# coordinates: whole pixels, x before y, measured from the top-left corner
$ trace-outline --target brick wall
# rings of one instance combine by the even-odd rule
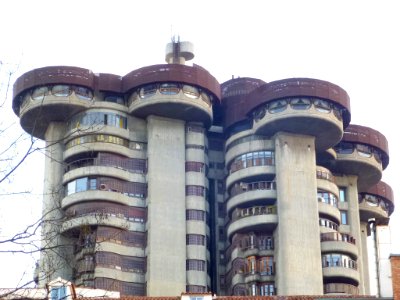
[[[392,275],[393,295],[394,300],[400,300],[400,254],[398,255],[392,255],[390,256]]]

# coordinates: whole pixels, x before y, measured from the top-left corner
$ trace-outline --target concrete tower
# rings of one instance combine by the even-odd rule
[[[343,89],[326,81],[304,78],[293,78],[267,83],[255,78],[236,78],[220,84],[203,67],[184,65],[194,57],[192,43],[173,40],[166,48],[166,64],[144,67],[122,76],[92,72],[83,68],[60,66],[33,70],[19,77],[14,86],[13,108],[25,131],[45,141],[47,145],[43,207],[43,251],[39,264],[38,281],[41,286],[58,277],[73,281],[77,285],[120,291],[122,295],[169,296],[189,292],[211,292],[223,295],[274,295],[369,294],[366,241],[371,223],[386,225],[394,208],[390,187],[379,181],[389,161],[387,141],[382,134],[370,128],[350,124],[350,99]]]

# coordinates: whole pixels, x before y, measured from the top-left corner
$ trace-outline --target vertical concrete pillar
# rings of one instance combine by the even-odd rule
[[[360,238],[359,242],[360,246],[358,247],[362,250],[359,252],[359,258],[360,264],[359,262],[358,266],[360,273],[360,284],[359,288],[360,294],[365,295],[370,295],[370,286],[369,271],[368,264],[369,266],[367,240],[369,228],[368,230],[368,223],[364,222],[361,222],[360,225]],[[363,290],[363,293],[360,292]],[[362,266],[359,265],[362,264]]]
[[[346,177],[348,185],[347,184],[348,207],[347,213],[348,217],[348,223],[349,233],[355,238],[358,249],[358,271],[360,276],[359,293],[362,295],[366,295],[369,291],[368,259],[367,254],[367,227],[360,224],[359,206],[358,199],[357,176],[347,175]],[[343,231],[347,226],[341,226],[339,231],[347,233],[347,230]]]
[[[320,241],[320,232],[318,218],[318,203],[316,197],[317,190],[315,152],[315,142],[314,137],[297,135],[286,133],[278,133],[275,137],[275,149],[278,217],[279,218],[277,247],[276,252],[276,267],[277,271],[276,284],[278,295],[323,295],[323,283]]]
[[[55,278],[60,277],[69,280],[72,274],[72,266],[71,262],[73,251],[73,243],[68,239],[59,234],[61,224],[63,220],[63,213],[61,209],[61,201],[64,196],[64,192],[62,182],[64,172],[63,155],[64,148],[63,137],[65,130],[65,124],[53,122],[49,126],[45,135],[46,144],[45,167],[45,175],[43,194],[43,203],[42,214],[43,218],[42,231],[42,239],[41,244],[44,250],[41,254],[39,269],[39,285],[43,286]]]
[[[147,117],[148,125],[148,196],[147,200],[148,210],[147,263],[147,296],[177,296],[186,290],[186,232],[185,201],[185,127],[183,121],[169,119],[153,116]]]

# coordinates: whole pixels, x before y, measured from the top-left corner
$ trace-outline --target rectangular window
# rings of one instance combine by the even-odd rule
[[[191,185],[187,185],[186,188],[186,196],[203,196],[205,195],[204,190],[205,192],[205,188],[203,186]]]
[[[347,202],[346,193],[346,188],[344,187],[339,187],[339,196],[340,202]]]
[[[205,271],[205,261],[201,260],[193,259],[187,259],[186,262],[186,270],[204,271]]]
[[[348,218],[347,211],[340,211],[341,217],[341,224],[344,225],[348,225]]]
[[[88,178],[86,177],[82,178],[80,178],[76,180],[76,192],[79,192],[86,191],[88,186]]]
[[[63,286],[62,287],[52,288],[51,290],[50,297],[51,295],[51,300],[61,300],[66,299],[67,295],[67,287]]]

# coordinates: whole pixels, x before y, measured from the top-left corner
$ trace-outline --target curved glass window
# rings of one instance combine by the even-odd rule
[[[352,154],[354,150],[354,145],[352,143],[342,142],[335,146],[334,148],[337,153],[342,154]]]
[[[254,166],[258,166],[273,165],[275,164],[274,157],[274,151],[261,151],[257,152],[252,152],[240,155],[241,156],[236,157],[232,163],[231,162],[230,171],[231,173],[241,169]]]
[[[135,182],[130,182],[117,179],[109,177],[83,177],[74,180],[68,183],[66,187],[66,195],[70,195],[72,194],[89,190],[100,190],[105,191],[116,192],[121,193],[127,196],[132,197],[145,198],[147,195],[147,185],[143,183]]]
[[[65,97],[70,96],[72,92],[72,88],[68,85],[56,85],[52,87],[51,92],[53,95],[58,96]]]
[[[296,110],[305,110],[310,108],[311,107],[311,103],[310,99],[306,98],[293,98],[295,99],[291,99],[290,104],[291,108],[295,109]]]
[[[369,146],[360,144],[357,144],[356,147],[357,151],[360,156],[367,157],[372,157],[372,150]]]
[[[83,87],[76,87],[74,88],[75,94],[79,99],[84,100],[92,100],[93,98],[93,93],[90,89]]]
[[[335,207],[338,207],[338,200],[336,196],[337,195],[332,194],[332,193],[321,190],[318,190],[317,194],[317,198],[319,202],[321,202],[329,204]]]
[[[273,114],[274,113],[278,113],[283,111],[286,110],[287,106],[287,101],[285,100],[277,100],[279,101],[275,101],[269,104],[268,111]]]
[[[355,260],[354,260],[349,256],[344,254],[336,253],[329,253],[331,254],[326,254],[322,255],[322,266],[325,267],[340,267],[349,268],[357,270],[357,264]]]
[[[163,83],[165,84],[161,84],[159,90],[160,88],[160,93],[166,95],[175,95],[179,93],[180,92],[180,88],[178,84],[170,83]]]
[[[261,108],[255,111],[253,117],[254,117],[254,121],[257,122],[263,118],[264,118],[264,117],[266,113],[266,109],[265,107],[261,107]]]
[[[127,129],[127,118],[121,115],[112,113],[94,112],[87,112],[75,115],[69,123],[69,131],[75,128],[79,128],[81,126],[91,126],[106,125],[120,128]]]
[[[183,85],[183,89],[182,87],[183,92],[185,95],[186,96],[193,99],[196,99],[200,97],[200,93],[198,89],[195,87],[188,85]]]
[[[45,96],[49,94],[49,90],[47,86],[44,86],[36,88],[33,91],[32,89],[31,98],[36,101],[39,100],[43,100]]]
[[[371,206],[376,207],[379,205],[379,199],[376,197],[371,195],[367,195],[369,196],[366,196],[365,200],[367,204]]]
[[[314,102],[314,107],[315,107],[317,111],[325,113],[329,113],[331,111],[331,107],[329,103],[330,102],[328,102],[324,100],[319,99],[315,99]]]
[[[152,85],[147,85],[143,87],[139,90],[139,94],[140,98],[147,98],[152,96],[156,94],[158,88],[157,84],[150,84]]]
[[[74,139],[73,139],[66,144],[66,148],[68,149],[77,145],[87,143],[99,142],[110,143],[119,145],[127,147],[129,147],[129,141],[125,139],[115,136],[111,135],[99,134],[97,135],[89,135],[78,137]]]

